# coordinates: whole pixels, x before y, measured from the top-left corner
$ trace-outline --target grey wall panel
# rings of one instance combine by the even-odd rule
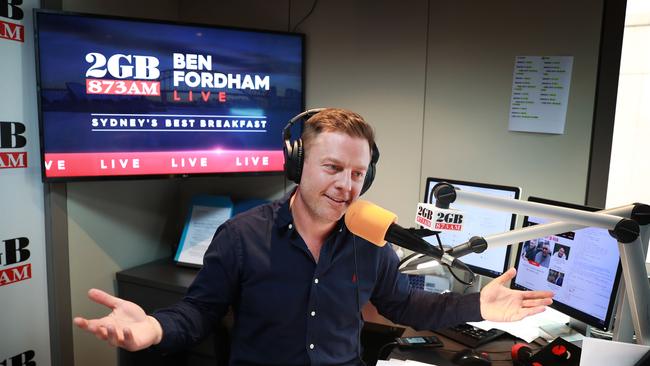
[[[427,1],[411,1],[407,7],[402,2],[390,1],[320,1],[311,18],[304,22],[301,28],[307,35],[307,107],[333,106],[351,109],[363,115],[375,128],[377,135],[377,144],[381,153],[375,184],[364,197],[397,213],[401,222],[410,226],[414,218],[415,204],[420,196],[419,187],[422,122],[424,102],[425,80],[427,9]]]
[[[429,53],[422,175],[482,181],[519,186],[524,189],[524,196],[537,195],[580,203],[584,202],[595,91],[602,3],[584,0],[571,2],[554,1],[525,6],[516,1],[480,2],[471,1],[433,2],[430,11]],[[566,130],[564,135],[550,135],[507,131],[514,59],[520,55],[566,55],[574,57],[573,70],[566,121]]]

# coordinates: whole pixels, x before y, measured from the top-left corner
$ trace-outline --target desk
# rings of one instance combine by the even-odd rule
[[[426,349],[401,350],[396,348],[390,353],[389,358],[393,358],[405,360],[408,359],[422,362],[435,364],[439,366],[456,366],[451,361],[454,355],[467,347],[443,336],[432,332],[425,331],[411,333],[407,336],[428,335],[435,335],[444,343],[444,347],[440,348]],[[523,341],[507,334],[493,341],[478,347],[477,350],[485,352],[490,355],[492,362],[492,366],[513,366],[510,351],[512,347],[515,343],[523,343]],[[535,352],[543,346],[534,342],[528,345]],[[540,339],[540,343],[544,344],[546,342]]]

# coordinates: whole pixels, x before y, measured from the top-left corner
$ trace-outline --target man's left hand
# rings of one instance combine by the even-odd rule
[[[486,320],[507,322],[520,320],[527,316],[539,313],[545,310],[546,306],[552,303],[553,292],[549,291],[520,291],[507,288],[505,284],[515,276],[516,272],[515,268],[511,268],[502,275],[493,280],[482,289],[480,293],[480,309],[482,317]]]

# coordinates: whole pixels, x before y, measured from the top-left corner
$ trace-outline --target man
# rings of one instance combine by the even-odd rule
[[[550,252],[549,245],[545,243],[542,247],[542,250],[536,254],[535,258],[535,262],[537,262],[540,266],[548,268],[550,263]]]
[[[214,323],[220,320],[231,305],[235,315],[231,349],[230,365],[306,365],[361,365],[359,340],[362,323],[360,308],[371,300],[380,313],[395,322],[421,329],[432,329],[471,320],[512,321],[542,311],[551,301],[552,293],[547,291],[519,292],[502,286],[515,275],[514,268],[488,284],[480,294],[467,295],[427,293],[410,288],[407,277],[398,273],[398,258],[389,246],[380,248],[350,233],[345,226],[343,217],[348,207],[360,194],[371,159],[374,139],[372,128],[356,113],[338,109],[327,109],[311,117],[305,124],[302,139],[304,158],[298,187],[283,199],[245,212],[220,226],[204,258],[204,264],[183,301],[170,308],[148,315],[137,305],[93,289],[88,292],[92,300],[110,307],[113,311],[105,318],[90,320],[75,317],[75,324],[112,344],[130,350],[138,350],[154,345],[162,350],[172,350],[190,346],[208,334]]]
[[[560,247],[556,252],[554,255],[554,257],[560,259],[565,260],[567,259],[564,247]]]
[[[524,246],[522,250],[522,255],[528,260],[534,260],[537,253],[537,245],[535,242],[531,241],[527,241]]]

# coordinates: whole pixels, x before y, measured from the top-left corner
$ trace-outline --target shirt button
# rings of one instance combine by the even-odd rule
[[[315,313],[317,312],[313,311],[309,314],[313,317],[317,314]]]
[[[319,281],[316,277],[316,279],[314,279],[314,283],[317,284],[319,283]]]
[[[314,348],[314,344],[310,344],[309,347],[312,351]]]
[[[292,230],[293,226],[292,224],[289,224],[288,227],[289,230]]]

